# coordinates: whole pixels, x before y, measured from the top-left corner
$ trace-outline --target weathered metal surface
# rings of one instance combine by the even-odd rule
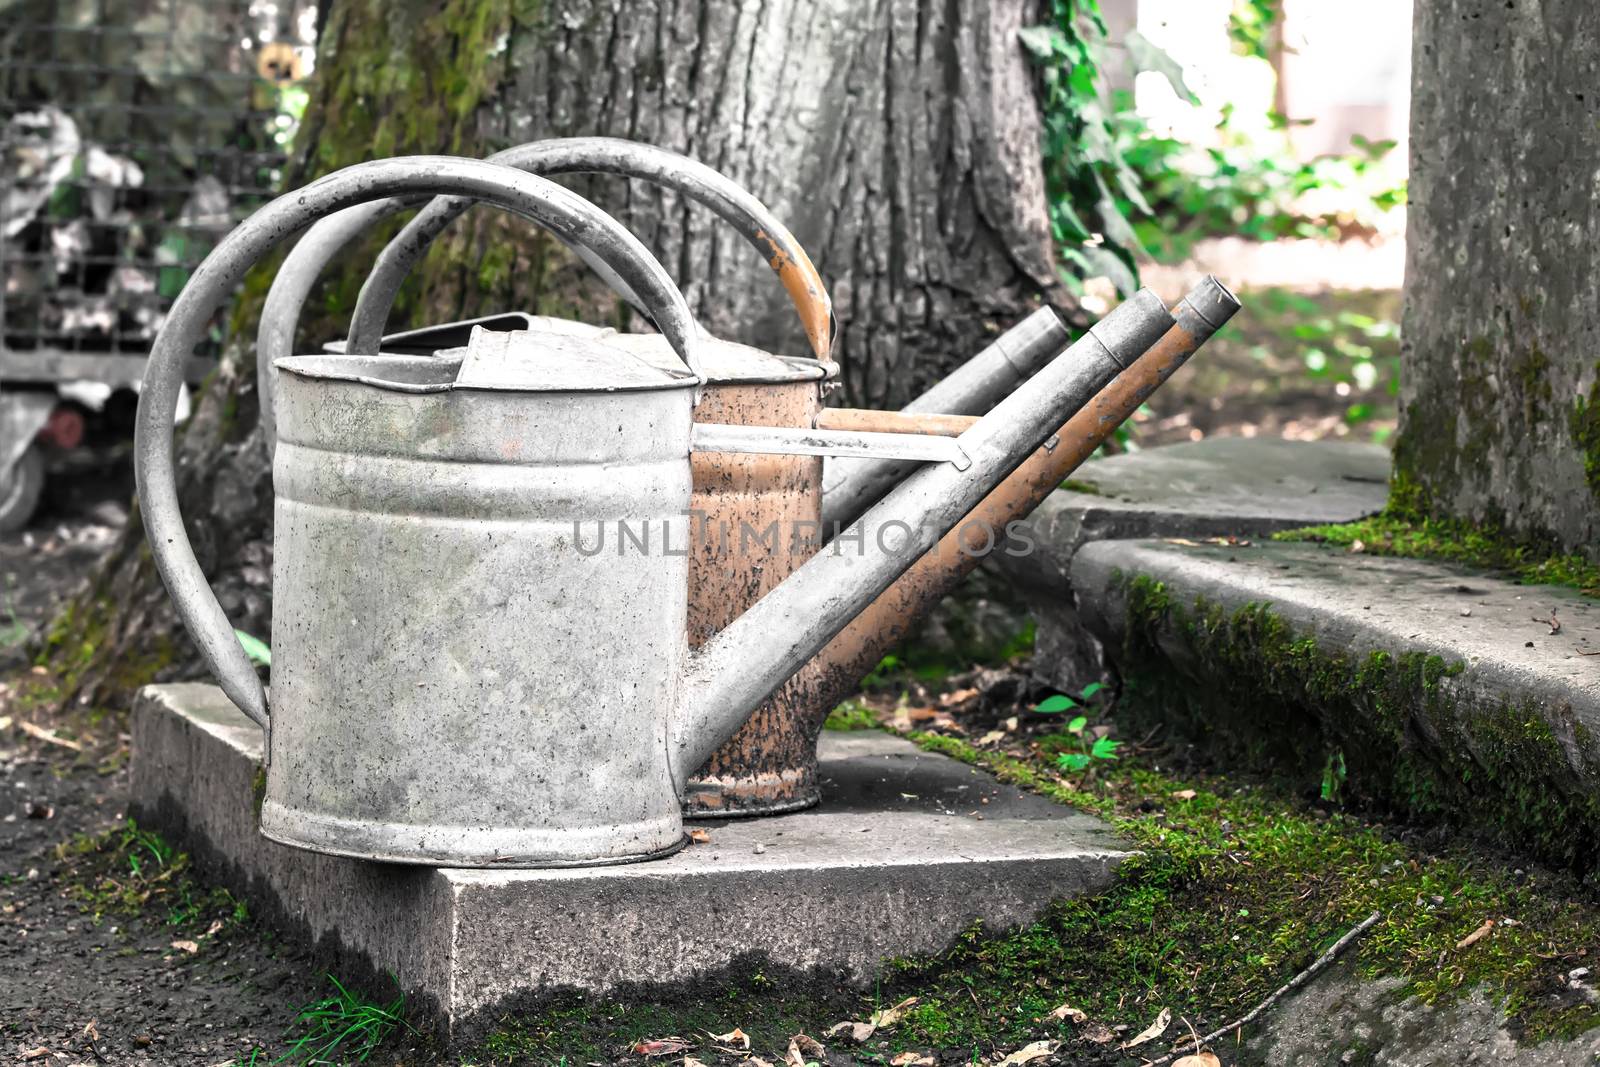
[[[1066,347],[1071,338],[1069,330],[1052,308],[1040,308],[902,409],[907,413],[981,415]],[[826,461],[823,474],[824,519],[832,530],[834,522],[849,523],[914,469],[901,461],[840,458]]]
[[[329,853],[441,865],[549,866],[618,862],[666,854],[683,843],[678,793],[663,752],[685,658],[691,378],[617,360],[601,343],[551,335],[485,333],[462,363],[438,357],[313,356],[281,360],[275,516],[272,759],[260,827],[273,840]],[[623,549],[624,524],[644,547]]]
[[[274,247],[322,217],[354,205],[410,194],[461,193],[489,201],[594,247],[656,307],[663,331],[685,354],[694,351],[694,324],[683,299],[654,258],[623,227],[580,197],[545,180],[493,164],[445,157],[406,157],[361,164],[331,174],[264,206],[219,243],[177,298],[153,346],[144,379],[136,421],[135,468],[142,515],[157,567],[201,655],[229,697],[253,720],[267,726],[266,695],[196,561],[179,511],[172,457],[173,424],[184,363],[190,351],[204,336],[210,320],[248,269]]]
[[[610,173],[650,181],[676,190],[706,206],[741,232],[767,259],[794,304],[816,358],[828,361],[833,331],[831,301],[819,275],[802,246],[787,229],[756,197],[721,173],[697,161],[652,145],[617,138],[584,137],[546,140],[517,146],[490,157],[490,161],[545,176],[578,173]],[[471,206],[470,199],[441,198],[421,211],[384,250],[364,284],[353,317],[349,342],[353,352],[373,352],[376,347],[402,281],[439,233]],[[593,266],[604,270],[580,244],[572,248]],[[634,301],[624,284],[620,289]]]
[[[690,541],[688,632],[691,647],[699,648],[792,573],[816,548],[795,535],[818,527],[822,458],[698,451],[692,455],[694,520]],[[799,697],[815,684],[800,676],[789,679],[755,708],[749,719],[688,783],[683,799],[689,815],[754,807],[766,814],[814,804],[813,782],[786,781],[783,775],[723,773],[723,767],[791,767],[800,760],[796,733],[783,727],[799,713]],[[696,411],[696,418],[734,425],[810,426],[821,404],[817,383],[710,385]]]
[[[948,437],[906,433],[776,427],[757,425],[708,425],[697,427],[693,439],[696,451],[719,451],[743,453],[778,453],[794,455],[880,457],[913,462],[950,462],[962,471],[970,464],[958,442]]]
[[[247,267],[291,232],[346,205],[447,186],[515,209],[595,249],[647,299],[686,368],[673,374],[594,338],[476,332],[462,358],[329,355],[285,358],[275,488],[274,700],[262,832],[278,841],[337,854],[423,864],[549,866],[622,862],[659,855],[682,842],[679,795],[689,776],[781,685],[1051,434],[1059,409],[1081,407],[1119,368],[1098,335],[1140,350],[1172,322],[1153,295],[1143,292],[958,439],[973,466],[927,465],[866,515],[859,553],[828,551],[815,556],[691,654],[687,642],[688,539],[695,339],[686,304],[654,258],[608,217],[558,186],[491,164],[431,157],[349,167],[268,205],[222,242],[178,300],[152,354],[137,422],[136,471],[152,553],[184,620],[230,697],[265,724],[267,699],[191,552],[178,511],[170,448],[180,358]],[[595,523],[596,545],[585,544],[583,523]],[[880,536],[890,526],[906,534],[894,544]],[[608,524],[618,552],[604,551]]]
[[[710,639],[693,659],[685,683],[704,712],[685,716],[674,724],[671,759],[687,772],[702,765],[749,711],[798,670],[959,523],[964,516],[1058,429],[1061,412],[1082,409],[1106,383],[1165,334],[1175,321],[1152,291],[1143,289],[999,404],[958,439],[973,465],[963,473],[949,464],[926,465],[897,486],[853,527]]]
[[[978,421],[978,416],[953,414],[920,414],[869,409],[829,408],[820,412],[816,423],[819,429],[896,434],[923,434],[956,437],[963,433]]]
[[[652,181],[674,189],[712,209],[766,255],[792,298],[817,357],[826,367],[832,328],[831,299],[804,249],[758,199],[725,176],[699,162],[655,146],[611,138],[571,138],[525,144],[494,155],[487,161],[542,175],[588,172],[607,173]],[[293,353],[294,334],[300,311],[318,275],[342,248],[383,218],[418,202],[412,197],[358,205],[317,223],[284,259],[270,290],[257,334],[257,377],[262,429],[270,449],[274,433],[275,360]],[[441,197],[427,205],[384,250],[359,294],[346,351],[377,353],[385,324],[401,283],[432,241],[473,202],[468,197]],[[580,242],[567,242],[599,275],[637,306],[641,302],[627,282]]]
[[[1009,523],[1026,515],[1077,467],[1238,308],[1236,300],[1211,278],[1194,289],[1176,309],[1177,325],[1062,427],[1056,435],[975,509],[957,532],[948,534],[936,549],[921,559],[804,667],[782,693],[782,713],[768,712],[758,736],[748,727],[735,736],[746,743],[739,751],[722,750],[713,762],[718,774],[704,773],[697,782],[709,796],[724,798],[714,809],[702,801],[696,810],[702,814],[763,815],[774,796],[791,807],[798,793],[815,797],[815,745],[827,713],[858,686],[860,679],[991,549],[987,531],[1003,532]],[[819,425],[837,429],[915,433],[961,434],[979,420],[970,416],[932,416],[850,409],[825,409],[819,416]],[[700,801],[701,792],[693,792],[690,801]]]
[[[1174,310],[1176,321],[1169,331],[1054,433],[1055,446],[1039,449],[965,518],[961,525],[905,572],[886,592],[860,614],[808,664],[804,676],[814,687],[793,703],[798,716],[786,726],[804,734],[808,743],[786,745],[785,751],[814,752],[815,741],[830,710],[851,693],[888,650],[909,635],[919,619],[999,544],[989,542],[989,535],[1001,536],[1010,523],[1027,515],[1085,460],[1163,383],[1240,308],[1238,300],[1214,278],[1208,277],[1188,293]],[[805,769],[792,766],[764,768],[769,775],[803,776]]]

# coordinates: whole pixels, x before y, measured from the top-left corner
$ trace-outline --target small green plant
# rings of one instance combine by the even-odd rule
[[[1074,747],[1067,751],[1060,752],[1057,757],[1057,765],[1060,769],[1074,773],[1085,770],[1097,761],[1108,761],[1117,759],[1117,752],[1122,743],[1105,736],[1096,735],[1089,730],[1087,717],[1080,715],[1071,720],[1064,730]]]
[[[125,853],[131,874],[136,878],[148,877],[147,868],[158,869],[168,867],[175,855],[174,847],[155,831],[140,829],[134,820],[129,818],[120,831],[119,849]]]
[[[274,1063],[302,1064],[366,1062],[397,1029],[414,1030],[404,1018],[404,993],[387,1004],[378,1004],[350,991],[329,973],[327,979],[334,989],[333,993],[301,1009],[296,1021],[306,1029]]]
[[[1337,801],[1347,776],[1345,760],[1343,751],[1336,751],[1328,756],[1323,770],[1321,788],[1321,798],[1326,802],[1332,803]]]
[[[1080,701],[1086,703],[1091,701],[1106,688],[1103,683],[1093,682],[1085,686],[1078,695],[1080,700],[1076,700],[1064,694],[1055,694],[1044,699],[1034,706],[1033,711],[1040,714],[1058,714],[1081,707]]]
[[[1090,731],[1087,716],[1077,715],[1066,724],[1063,734],[1054,739],[1058,748],[1067,749],[1058,753],[1056,765],[1063,770],[1075,773],[1086,769],[1097,761],[1115,760],[1122,743]],[[1078,709],[1091,702],[1106,688],[1103,683],[1093,682],[1082,688],[1076,700],[1064,694],[1054,694],[1039,702],[1033,709],[1035,713],[1048,715],[1059,714]]]

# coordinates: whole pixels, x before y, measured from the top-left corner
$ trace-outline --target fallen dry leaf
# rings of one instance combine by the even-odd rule
[[[770,1062],[760,1058],[752,1056],[741,1063],[740,1067],[774,1067]]]
[[[1197,796],[1197,792],[1192,789],[1183,789],[1172,794],[1173,798],[1181,800],[1189,800],[1193,799]]]
[[[10,716],[0,716],[0,730],[7,730],[13,725],[13,718]]]
[[[732,1045],[737,1044],[747,1051],[750,1047],[750,1039],[740,1028],[736,1027],[727,1033],[708,1035],[713,1042],[725,1045]]]
[[[796,1041],[791,1039],[783,1062],[785,1067],[806,1067],[806,1061]]]
[[[980,695],[980,691],[976,688],[963,688],[943,695],[940,699],[940,704],[945,707],[965,703]]]
[[[701,844],[709,843],[711,839],[709,831],[699,828],[693,828],[688,831],[688,837],[692,843]]]
[[[1466,949],[1489,935],[1495,927],[1494,920],[1485,920],[1482,925],[1462,939],[1455,946],[1457,950]]]
[[[670,1036],[662,1039],[642,1040],[633,1046],[632,1051],[636,1054],[651,1058],[678,1054],[686,1051],[692,1047],[691,1043],[679,1037]]]
[[[208,927],[205,936],[209,937],[214,936],[222,930],[224,925],[221,919],[212,922]]]
[[[1352,542],[1347,550],[1353,554],[1359,554],[1364,552],[1366,547],[1364,542],[1358,539]]]
[[[933,1067],[937,1063],[932,1057],[923,1055],[913,1051],[905,1051],[896,1056],[889,1061],[891,1067]]]
[[[791,1045],[798,1048],[808,1059],[823,1059],[827,1056],[826,1048],[819,1042],[803,1033],[794,1035],[791,1039]]]
[[[1221,1062],[1217,1056],[1209,1052],[1204,1052],[1197,1054],[1185,1056],[1175,1061],[1171,1067],[1221,1067]]]
[[[708,1067],[703,1061],[691,1056],[685,1056],[680,1067]]]
[[[998,1062],[997,1067],[1015,1067],[1052,1055],[1058,1043],[1047,1040],[1042,1040],[1031,1043],[1016,1051],[1011,1053]]]
[[[977,744],[981,748],[998,742],[1004,739],[1006,735],[1004,731],[998,730],[991,730],[978,739]]]
[[[1148,1042],[1162,1035],[1170,1025],[1172,1014],[1170,1008],[1162,1008],[1154,1022],[1137,1036],[1122,1045],[1122,1049],[1133,1048]]]
[[[199,950],[199,946],[196,942],[189,940],[176,940],[171,943],[171,947],[188,954],[197,954]]]
[[[46,1047],[41,1046],[25,1051],[19,1054],[20,1059],[26,1061],[42,1058],[49,1055],[51,1051]]]
[[[1103,1023],[1091,1022],[1085,1028],[1080,1036],[1080,1040],[1096,1044],[1106,1044],[1115,1039],[1115,1033]]]
[[[887,1029],[900,1021],[906,1011],[917,1003],[918,997],[909,997],[892,1007],[876,1012],[865,1022],[846,1021],[836,1024],[825,1031],[825,1036],[833,1037],[846,1032],[850,1040],[857,1044],[865,1043],[878,1029]]]
[[[1058,1020],[1068,1020],[1076,1024],[1081,1025],[1088,1021],[1087,1014],[1083,1011],[1066,1004],[1061,1005],[1047,1014],[1047,1018]]]
[[[83,1028],[82,1033],[86,1035],[93,1041],[100,1041],[100,1035],[97,1026],[97,1020],[91,1019]]]
[[[83,751],[83,746],[74,741],[56,736],[54,730],[46,729],[28,721],[21,721],[17,725],[25,733],[39,740],[79,752]]]

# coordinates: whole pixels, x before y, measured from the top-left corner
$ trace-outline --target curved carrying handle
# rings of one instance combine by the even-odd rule
[[[213,315],[228,300],[248,269],[272,248],[317,219],[350,206],[394,196],[461,194],[484,200],[527,217],[568,241],[586,246],[640,294],[679,357],[698,378],[693,318],[681,293],[651,253],[618,222],[577,194],[537,177],[484,161],[425,156],[397,158],[360,164],[335,172],[270,202],[237,227],[208,255],[175,301],[153,345],[142,384],[135,429],[135,473],[140,508],[155,563],[185,625],[226,695],[250,718],[266,727],[268,715],[266,693],[196,560],[182,522],[173,461],[173,426],[184,360],[204,337]]]
[[[734,226],[767,260],[780,279],[796,309],[816,358],[828,363],[834,327],[830,297],[814,265],[793,235],[758,199],[723,174],[691,158],[651,145],[617,138],[583,137],[545,140],[521,145],[489,157],[489,161],[545,176],[580,173],[606,173],[649,181],[671,188],[700,203]],[[471,206],[469,199],[442,196],[422,210],[384,249],[360,291],[346,351],[359,354],[375,354],[402,281],[438,235]]]

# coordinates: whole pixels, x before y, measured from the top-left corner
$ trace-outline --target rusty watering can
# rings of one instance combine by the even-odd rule
[[[538,178],[484,162],[421,156],[348,167],[264,206],[216,247],[179,297],[152,349],[137,421],[136,471],[149,545],[180,614],[228,696],[268,730],[270,766],[261,819],[267,837],[319,851],[425,864],[533,866],[619,862],[661,855],[682,845],[680,792],[688,777],[752,710],[953,526],[1119,368],[1096,344],[1076,345],[944,448],[867,512],[857,548],[819,553],[694,654],[686,644],[690,455],[695,446],[696,339],[686,303],[648,252],[619,225],[579,197]],[[637,293],[683,362],[668,372],[592,339],[479,333],[462,359],[328,355],[281,359],[280,440],[275,462],[274,687],[271,704],[194,559],[177,506],[171,426],[182,359],[253,261],[319,216],[380,197],[459,191],[520,212],[593,251]],[[1135,305],[1115,311],[1100,328],[1152,341],[1172,323]],[[803,432],[785,446],[872,454],[870,436]],[[715,427],[715,449],[774,447],[777,430]],[[656,551],[593,551],[590,535],[603,524]]]
[[[694,418],[711,423],[809,428],[824,418],[823,397],[834,368],[826,359],[832,319],[825,288],[804,250],[785,227],[750,193],[704,164],[653,146],[605,137],[534,142],[493,156],[490,160],[536,174],[591,172],[617,174],[667,185],[712,209],[768,258],[795,303],[817,359],[778,356],[702,336],[697,349],[707,386]],[[689,568],[691,648],[700,646],[813,553],[820,540],[789,537],[790,530],[816,529],[825,505],[821,487],[837,468],[840,491],[852,492],[856,477],[869,479],[879,495],[908,472],[907,463],[884,459],[845,459],[696,450],[691,459],[694,484]],[[814,732],[794,727],[821,681],[809,667],[782,685],[691,782],[686,804],[693,814],[763,814],[805,807],[817,801]],[[472,325],[606,336],[654,362],[676,358],[662,336],[624,334],[569,321],[515,313],[378,337],[406,273],[443,229],[471,205],[467,197],[442,197],[423,210],[385,249],[363,288],[345,351],[433,353],[463,344]],[[406,201],[395,199],[349,208],[316,224],[292,250],[275,277],[260,322],[257,363],[264,426],[272,428],[273,361],[291,352],[297,320],[317,274],[349,241]],[[982,413],[1066,345],[1071,336],[1053,311],[1041,308],[915,401],[916,410]],[[577,252],[593,264],[597,258],[580,247]]]

